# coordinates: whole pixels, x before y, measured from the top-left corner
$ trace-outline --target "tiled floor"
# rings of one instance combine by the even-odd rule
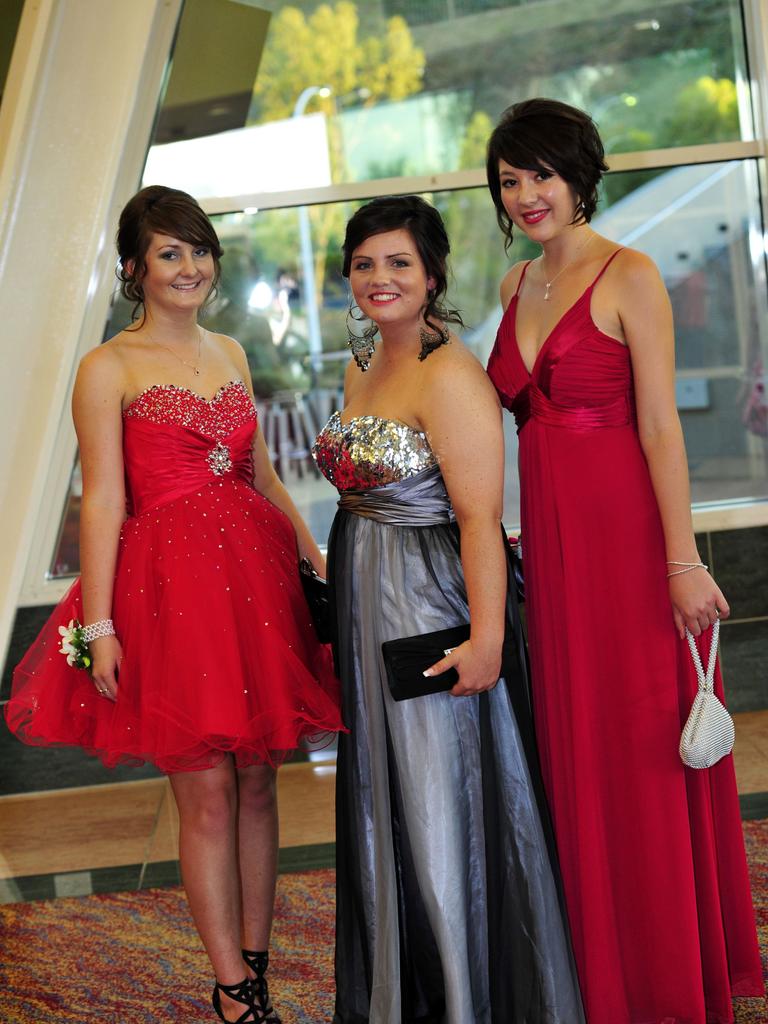
[[[734,749],[734,756],[739,794],[753,794],[768,791],[768,711],[742,713],[733,716],[736,726],[736,745]]]
[[[0,801],[0,878],[164,862],[177,858],[178,822],[174,801],[166,778],[2,797]],[[333,763],[286,764],[278,774],[282,848],[333,842],[333,798],[335,770]]]
[[[163,778],[0,796],[0,902],[178,883],[177,855],[178,820],[168,782]],[[285,765],[278,774],[281,829],[281,868],[286,870],[330,864],[333,860],[335,763],[314,761]],[[735,751],[736,771],[743,812],[748,817],[768,817],[768,711],[735,714],[737,737]]]
[[[170,786],[165,778],[19,794],[0,797],[0,902],[113,889],[139,888],[178,882],[177,852],[178,820]],[[308,762],[285,765],[278,774],[278,797],[280,812],[281,867],[285,870],[333,863],[335,763],[331,762]]]

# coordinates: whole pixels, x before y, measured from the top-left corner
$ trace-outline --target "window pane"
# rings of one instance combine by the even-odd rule
[[[662,172],[609,175],[606,188],[614,201],[595,222],[599,231],[649,254],[659,266],[670,294],[675,318],[678,405],[686,441],[694,503],[753,497],[768,498],[768,408],[765,385],[766,327],[766,296],[762,276],[764,257],[756,164],[747,161],[676,168]]]
[[[768,408],[765,384],[767,310],[765,292],[755,277],[763,257],[756,165],[751,160],[610,175],[594,227],[617,241],[648,253],[658,264],[671,295],[676,324],[678,405],[687,442],[694,503],[768,496]],[[341,276],[341,244],[345,223],[357,204],[341,203],[310,208],[232,214],[214,218],[225,252],[220,294],[207,317],[206,326],[238,338],[247,351],[258,401],[261,425],[277,469],[318,540],[324,543],[336,506],[336,491],[317,473],[309,452],[312,441],[333,410],[341,407],[343,374],[349,355],[345,340],[346,283]],[[449,301],[460,308],[467,326],[462,337],[483,363],[487,360],[501,315],[497,288],[508,264],[486,189],[471,189],[429,196],[445,219],[452,247],[452,270]],[[512,417],[505,416],[507,459],[505,521],[511,528],[517,523],[519,505],[516,469],[516,437]],[[76,571],[72,546],[79,499],[78,471],[54,566]],[[120,299],[114,305],[108,336],[130,322],[130,306]],[[535,257],[539,251],[524,240],[516,240],[511,260]],[[310,246],[301,247],[301,220],[307,217]],[[315,302],[307,303],[307,282],[314,278]],[[317,308],[317,323],[307,312]]]
[[[739,0],[640,0],[632,5],[596,0],[539,3],[526,0],[434,0],[419,4],[401,1],[272,4],[272,15],[238,4],[198,0],[185,10],[174,60],[174,73],[159,124],[158,145],[151,149],[144,181],[170,181],[199,197],[237,195],[481,167],[489,130],[505,106],[532,95],[553,96],[588,110],[598,120],[609,154],[753,137],[747,83]],[[232,25],[233,42],[219,45],[219,61],[199,61],[199,35],[221,27],[221,16],[237,8],[254,23],[257,45],[241,54],[239,23]],[[250,103],[243,104],[243,82],[250,78],[253,93]],[[183,30],[188,21],[196,19],[197,32]],[[188,67],[179,86],[176,67]],[[217,135],[217,119],[228,131]],[[235,95],[223,103],[222,92]]]

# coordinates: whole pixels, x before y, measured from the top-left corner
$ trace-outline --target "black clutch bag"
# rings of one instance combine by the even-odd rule
[[[322,643],[330,643],[332,638],[329,588],[326,580],[319,576],[308,558],[302,558],[299,564],[299,572],[304,594],[313,622],[318,639]]]
[[[471,625],[463,624],[458,626],[425,634],[382,642],[382,652],[390,691],[396,702],[451,689],[459,679],[458,672],[453,668],[437,676],[427,677],[423,675],[424,670],[444,657],[448,651],[469,639]]]
[[[471,638],[469,623],[438,631],[382,642],[382,653],[390,691],[394,700],[400,701],[452,689],[459,679],[458,671],[453,668],[436,676],[427,677],[423,676],[423,671],[440,660],[453,649]],[[501,674],[506,676],[516,657],[516,644],[513,636],[505,637],[502,653],[502,663]]]

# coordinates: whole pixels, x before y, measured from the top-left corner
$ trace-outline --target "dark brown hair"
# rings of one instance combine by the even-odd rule
[[[146,270],[146,256],[153,233],[165,234],[193,245],[204,246],[210,249],[214,262],[214,275],[211,290],[205,303],[214,298],[221,271],[220,262],[223,251],[213,225],[196,200],[186,192],[155,184],[144,188],[132,197],[121,212],[117,236],[117,246],[120,264],[117,275],[121,283],[121,291],[125,298],[135,303],[133,314],[145,303],[141,281]],[[131,272],[126,268],[129,263],[133,266]]]
[[[447,290],[447,260],[450,250],[450,244],[441,216],[435,208],[417,195],[376,198],[358,209],[348,222],[343,247],[343,276],[349,279],[352,254],[368,237],[402,229],[407,230],[413,239],[428,277],[434,278],[435,286],[428,291],[423,315],[426,325],[438,332],[442,329],[432,318],[447,323],[464,324],[459,311],[443,304],[442,300]]]
[[[577,197],[577,205],[572,223],[590,222],[598,203],[598,187],[603,173],[608,169],[604,157],[604,148],[595,124],[586,112],[558,101],[544,98],[532,98],[513,105],[504,111],[488,142],[486,167],[488,184],[496,209],[498,223],[505,237],[505,250],[512,244],[512,223],[502,203],[498,161],[502,159],[511,166],[534,171],[553,170],[570,185]]]

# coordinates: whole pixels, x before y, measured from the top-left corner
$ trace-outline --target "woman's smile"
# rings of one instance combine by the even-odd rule
[[[549,209],[536,209],[536,210],[528,212],[522,214],[522,218],[525,222],[527,224],[531,225],[540,223],[549,212]]]

